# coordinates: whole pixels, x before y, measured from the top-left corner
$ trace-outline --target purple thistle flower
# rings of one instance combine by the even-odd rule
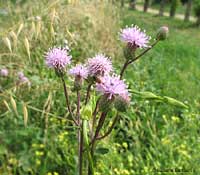
[[[25,84],[27,84],[29,87],[31,84],[28,78],[24,76],[25,77],[21,77],[20,79],[20,83]]]
[[[94,76],[102,76],[108,74],[112,69],[112,64],[109,58],[107,57],[103,54],[97,54],[95,57],[91,58],[88,59],[87,68],[88,66],[89,75]]]
[[[101,83],[97,83],[96,86],[97,91],[98,91],[107,96],[109,100],[110,99],[111,99],[118,95],[123,98],[126,99],[128,99],[129,95],[128,89],[126,84],[125,84],[123,80],[120,80],[120,77],[115,75],[110,76],[108,75],[106,76],[105,76],[101,79]]]
[[[141,29],[137,26],[132,26],[121,30],[120,36],[122,41],[128,44],[128,46],[135,48],[135,47],[144,48],[149,47],[148,45],[150,38],[150,37],[146,35],[145,31],[141,31]]]
[[[7,77],[9,73],[8,70],[9,69],[4,68],[0,70],[0,75],[4,77]]]
[[[79,64],[69,70],[69,74],[70,74],[78,78],[81,78],[86,79],[88,76],[88,69],[83,65]]]
[[[46,63],[48,67],[57,69],[58,70],[63,70],[66,66],[66,65],[70,64],[72,56],[68,55],[68,50],[65,48],[53,48],[51,49],[47,52],[45,56],[46,60]]]
[[[24,77],[24,73],[21,71],[17,73],[19,74],[18,75],[19,79],[23,78]]]
[[[19,82],[23,84],[28,84],[29,87],[31,84],[29,80],[24,74],[21,70],[19,73],[18,71],[18,74]]]

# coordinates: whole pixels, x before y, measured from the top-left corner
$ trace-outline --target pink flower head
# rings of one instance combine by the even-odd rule
[[[98,91],[107,96],[109,98],[107,99],[112,99],[114,97],[118,95],[123,98],[128,100],[129,96],[129,94],[127,86],[122,79],[121,81],[120,78],[121,77],[114,75],[110,76],[108,75],[106,76],[105,76],[101,79],[101,83],[97,83],[96,86],[97,91]]]
[[[137,46],[135,47],[144,48],[149,47],[148,45],[150,38],[151,37],[147,36],[145,32],[141,30],[138,26],[134,26],[132,25],[131,27],[127,27],[127,28],[121,30],[120,36],[122,41],[128,44],[129,46],[133,47]]]
[[[46,63],[48,67],[57,69],[58,70],[63,70],[66,66],[66,65],[70,64],[71,58],[72,57],[68,54],[68,50],[65,48],[55,48],[55,47],[51,49],[46,53],[45,57],[46,59]]]
[[[19,74],[18,75],[19,79],[23,78],[24,77],[24,73],[21,71],[17,73]]]
[[[24,76],[25,77],[21,77],[20,79],[20,83],[25,84],[27,84],[29,87],[31,84],[28,78]]]
[[[102,76],[108,74],[112,69],[112,64],[109,58],[102,54],[97,54],[95,57],[91,58],[88,59],[87,68],[88,66],[89,75],[94,76]]]
[[[86,79],[88,76],[88,69],[83,65],[79,64],[69,70],[69,74],[70,74],[76,77]]]
[[[24,74],[21,70],[20,72],[18,72],[19,83],[26,84],[28,84],[29,87],[31,84],[29,80]]]
[[[4,68],[0,70],[0,75],[4,77],[7,77],[9,73],[8,70],[9,69]]]

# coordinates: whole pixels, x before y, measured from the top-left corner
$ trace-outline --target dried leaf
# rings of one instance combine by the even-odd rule
[[[24,25],[25,24],[21,23],[17,32],[17,37],[19,35],[24,26]]]
[[[7,37],[6,36],[3,40],[5,44],[8,48],[11,53],[12,51],[11,42],[9,38]]]
[[[26,105],[24,103],[23,107],[23,111],[24,121],[24,126],[27,127],[28,119],[28,111]]]
[[[24,42],[27,54],[28,54],[29,59],[30,61],[30,47],[28,39],[25,37]]]

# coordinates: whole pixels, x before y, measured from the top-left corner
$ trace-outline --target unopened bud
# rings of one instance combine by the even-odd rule
[[[130,98],[128,96],[124,97],[120,96],[117,96],[115,99],[115,101],[114,105],[117,110],[121,112],[126,112],[127,109],[130,103]]]
[[[55,70],[55,74],[59,77],[63,77],[65,72],[64,70],[56,69]]]
[[[72,89],[76,91],[81,90],[83,83],[83,79],[82,78],[77,76],[78,77],[75,77],[74,85],[74,89]]]
[[[156,38],[158,40],[164,40],[168,37],[169,31],[168,27],[166,26],[162,26],[164,27],[160,27],[158,30]]]
[[[103,95],[100,100],[99,103],[99,110],[104,112],[109,111],[112,107],[113,102],[112,104],[113,100],[114,99],[110,99],[105,95]]]
[[[124,57],[128,60],[130,60],[134,58],[135,56],[135,50],[137,49],[133,49],[131,46],[127,45],[124,49]]]

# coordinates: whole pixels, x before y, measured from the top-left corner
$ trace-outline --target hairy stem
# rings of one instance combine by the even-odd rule
[[[129,65],[129,61],[127,59],[123,66],[120,73],[120,80],[122,78],[125,71],[128,65]]]
[[[72,113],[71,110],[69,102],[69,98],[67,89],[65,81],[63,76],[61,76],[61,79],[63,84],[64,92],[66,100],[67,108],[70,114]]]
[[[155,42],[149,47],[136,57],[133,59],[129,61],[129,65],[130,64],[135,61],[137,60],[150,50],[159,42],[159,40],[155,40]]]
[[[66,103],[68,111],[70,114],[71,119],[72,119],[76,126],[79,126],[77,122],[75,122],[77,121],[73,119],[73,117],[70,105],[69,100],[68,92],[67,89],[65,81],[63,76],[61,76],[61,78],[64,90],[65,100],[66,98]]]
[[[102,127],[104,123],[107,113],[108,112],[102,112],[102,113],[99,120],[95,133],[95,134],[91,142],[91,147],[90,152],[93,160],[94,153],[94,150],[96,138],[97,138]],[[92,175],[91,172],[91,168],[89,167],[88,171],[88,175]]]
[[[79,175],[82,175],[82,145],[83,147],[82,138],[82,126],[81,128],[82,124],[80,118],[80,93],[78,89],[77,92],[77,121],[79,126],[80,126],[78,130],[78,169]]]
[[[91,138],[93,138],[93,134],[96,121],[96,117],[98,112],[98,108],[101,97],[100,96],[96,102],[96,105],[94,110],[93,113],[92,117],[93,115],[92,125],[91,134]]]
[[[93,83],[90,83],[87,88],[87,92],[85,100],[85,106],[88,102],[90,97],[90,92],[92,84]]]
[[[100,131],[104,123],[107,113],[108,112],[102,112],[102,113],[99,120],[95,133],[95,134],[91,142],[91,146],[93,147],[97,137],[98,137]]]
[[[112,124],[106,133],[102,136],[95,138],[98,140],[100,140],[108,136],[112,131],[115,125],[119,118],[119,115],[117,114],[114,119]]]

